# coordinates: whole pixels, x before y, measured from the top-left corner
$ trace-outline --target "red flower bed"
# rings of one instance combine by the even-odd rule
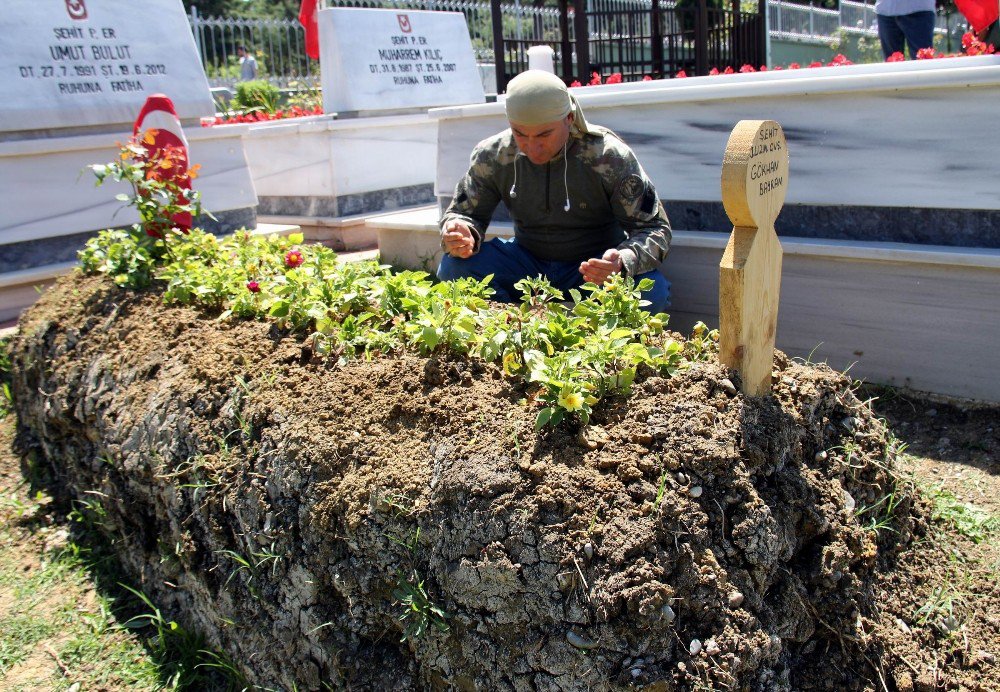
[[[218,116],[212,121],[202,121],[202,127],[208,127],[230,124],[253,123],[300,117],[323,115],[323,107],[304,108],[297,106],[269,113],[261,110],[237,114]]]
[[[918,51],[916,57],[919,60],[982,55],[996,53],[995,45],[983,43],[972,32],[964,34],[962,40],[963,52],[946,54],[936,51],[932,48],[926,48]],[[737,70],[731,66],[727,66],[721,69],[714,67],[709,71],[709,75],[760,72],[769,71],[767,65],[762,65],[758,68],[748,64],[744,64]],[[603,84],[613,84],[622,82],[622,73],[612,73],[607,79],[602,81],[601,75],[594,71],[588,84],[584,85],[577,81],[571,82],[570,87],[591,86]],[[842,66],[855,64],[842,54],[838,54],[826,64],[821,61],[814,61],[806,67],[813,68],[831,66]],[[895,52],[887,58],[886,62],[901,62],[905,60],[905,56],[899,52]],[[774,66],[770,70],[775,71],[786,69],[799,69],[803,66],[794,61],[786,67]],[[684,78],[689,77],[684,70],[680,70],[673,78]],[[654,78],[648,75],[643,77],[643,81],[650,81]]]

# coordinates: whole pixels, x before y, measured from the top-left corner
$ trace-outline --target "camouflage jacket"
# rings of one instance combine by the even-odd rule
[[[502,201],[511,213],[517,242],[541,260],[574,262],[599,257],[610,248],[619,248],[626,274],[634,276],[657,268],[667,255],[672,235],[669,222],[653,186],[630,148],[611,130],[590,124],[588,134],[572,131],[564,160],[562,152],[546,164],[535,165],[519,152],[510,129],[480,142],[473,151],[469,170],[456,187],[454,198],[441,219],[441,229],[451,218],[468,222],[475,238],[475,253],[479,249],[495,208]],[[564,210],[568,199],[571,209]]]

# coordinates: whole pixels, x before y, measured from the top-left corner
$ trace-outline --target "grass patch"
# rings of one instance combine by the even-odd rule
[[[10,383],[11,379],[10,337],[0,338],[0,421],[4,420],[13,410],[13,402]]]
[[[63,516],[44,493],[31,491],[23,480],[16,487],[0,486],[0,690],[66,690],[79,682],[80,689],[127,690],[239,690],[248,686],[225,656],[208,650],[203,639],[166,616],[140,591],[120,583],[123,573],[107,537],[100,533],[100,516],[93,517],[93,507],[79,505]],[[0,450],[3,465],[11,471],[16,463],[7,450]],[[0,423],[9,430],[11,420]]]
[[[988,511],[973,504],[961,501],[950,491],[941,487],[932,487],[924,490],[933,503],[932,518],[936,521],[944,524],[949,528],[970,539],[977,544],[992,537],[1000,527],[1000,520]]]

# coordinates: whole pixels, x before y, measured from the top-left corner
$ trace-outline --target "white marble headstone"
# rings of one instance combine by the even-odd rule
[[[149,94],[163,93],[171,98],[182,121],[214,114],[214,105],[181,0],[45,0],[6,0],[0,13],[0,36],[4,37],[0,60],[0,133],[121,124],[130,126]]]
[[[318,18],[321,47],[322,86],[325,112],[386,111],[433,106],[484,103],[485,97],[464,15],[460,13],[383,9],[333,8],[320,11]]]

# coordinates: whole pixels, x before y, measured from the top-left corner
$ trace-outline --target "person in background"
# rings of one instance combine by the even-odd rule
[[[240,72],[240,77],[241,81],[251,81],[257,79],[258,73],[258,68],[256,60],[246,49],[244,45],[237,45],[237,55],[239,56]]]
[[[957,8],[967,20],[971,30],[977,39],[985,44],[993,46],[996,51],[1000,52],[1000,4],[995,0],[954,0]]]
[[[515,77],[508,86],[504,107],[511,127],[477,144],[471,155],[471,167],[456,187],[453,200],[441,219],[441,246],[445,253],[436,273],[441,280],[493,277],[490,284],[499,302],[514,302],[521,297],[513,285],[522,279],[542,275],[556,288],[564,291],[591,282],[599,286],[615,274],[625,274],[637,282],[649,277],[654,285],[642,295],[653,315],[668,308],[670,283],[658,270],[668,251],[672,233],[667,216],[652,184],[631,149],[611,130],[587,123],[579,105],[560,78],[543,70],[530,70]],[[495,208],[503,201],[514,223],[515,238],[483,241]]]
[[[878,32],[884,59],[897,52],[905,53],[905,47],[909,46],[909,59],[915,59],[918,50],[932,47],[935,24],[935,0],[876,0],[875,9],[877,17]]]

